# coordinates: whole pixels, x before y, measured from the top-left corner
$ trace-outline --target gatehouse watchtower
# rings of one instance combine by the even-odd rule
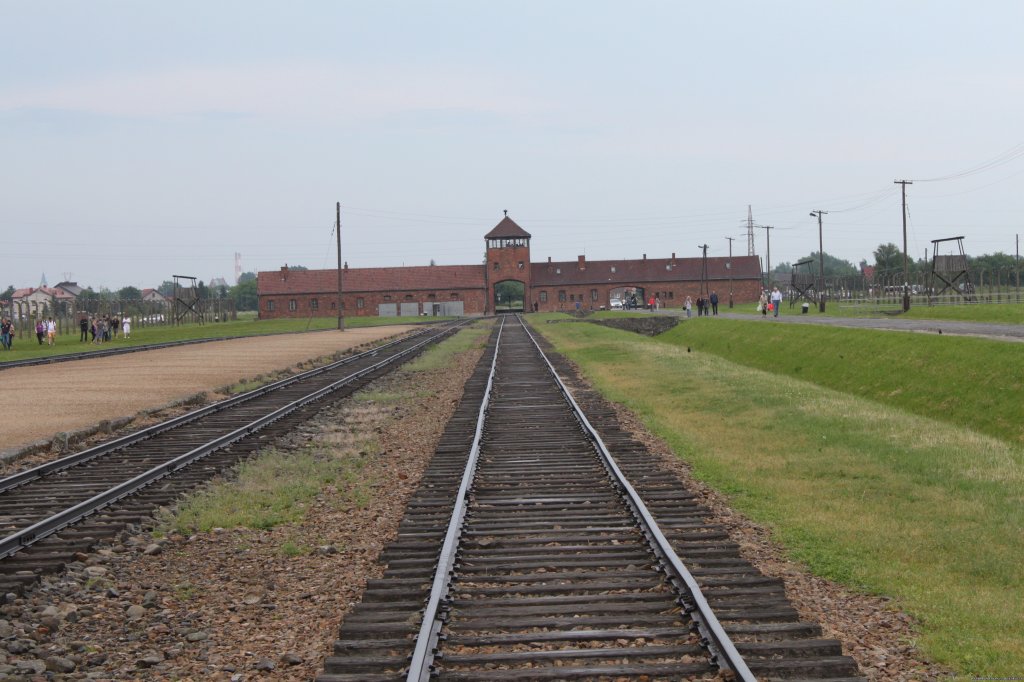
[[[522,311],[529,304],[528,293],[531,287],[530,234],[508,217],[505,210],[505,216],[492,230],[485,235],[486,246],[485,277],[487,288],[486,312]]]

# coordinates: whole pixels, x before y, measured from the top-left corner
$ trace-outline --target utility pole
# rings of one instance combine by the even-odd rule
[[[343,276],[341,254],[341,248],[340,231],[341,227],[340,216],[340,202],[336,202],[336,221],[337,257],[338,314],[338,330],[343,332],[345,328],[344,324],[343,301],[342,297],[343,283]]]
[[[759,225],[755,226],[766,230],[767,249],[766,250],[766,272],[765,283],[766,287],[771,287],[770,248],[770,230],[775,228],[773,226],[767,225]]]
[[[913,182],[908,180],[894,180],[894,184],[901,184],[902,188],[902,215],[903,233],[904,279],[902,308],[903,312],[909,311],[910,307],[909,276],[907,249],[907,235],[906,184],[913,184]]]
[[[825,285],[823,265],[823,249],[822,226],[822,214],[828,214],[828,211],[818,210],[810,212],[810,217],[817,217],[819,228],[819,278],[820,282],[819,295],[819,312],[824,313],[826,308],[825,297]]]
[[[701,282],[700,294],[701,298],[705,298],[706,291],[707,269],[707,252],[708,246],[706,243],[697,247],[702,249],[702,259]]]
[[[752,208],[748,204],[747,230],[748,250],[748,256],[755,256],[754,231],[754,226],[752,214]]]
[[[729,271],[729,308],[732,309],[734,304],[733,297],[733,284],[732,261],[732,243],[734,239],[733,237],[725,237],[729,242],[729,259],[727,262],[727,268]]]

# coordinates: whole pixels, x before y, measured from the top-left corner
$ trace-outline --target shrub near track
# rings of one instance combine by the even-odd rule
[[[957,413],[956,421],[922,417],[899,404],[899,397],[927,385],[938,404],[958,385],[938,370],[946,351],[919,335],[876,332],[877,343],[858,330],[820,330],[826,334],[812,337],[765,322],[700,321],[651,339],[587,324],[537,325],[559,350],[572,358],[603,393],[633,410],[693,468],[695,475],[729,496],[733,505],[755,520],[768,525],[789,553],[814,572],[857,589],[890,596],[919,620],[923,652],[966,675],[1007,676],[1024,671],[1024,613],[1024,572],[1019,561],[1024,552],[1024,452],[1019,445],[950,422],[972,420],[968,409],[935,405],[935,417]],[[899,385],[902,374],[889,366],[896,360],[934,377],[938,383]],[[989,390],[1010,390],[998,371],[976,358],[970,365],[988,377]],[[940,339],[980,351],[972,339]],[[711,347],[736,361],[698,350]],[[842,367],[829,373],[829,359]],[[857,363],[861,370],[842,368]]]

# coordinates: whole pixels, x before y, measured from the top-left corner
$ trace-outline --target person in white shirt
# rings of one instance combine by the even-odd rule
[[[771,296],[771,300],[773,308],[773,313],[774,317],[779,317],[779,311],[783,297],[781,292],[779,291],[778,287],[774,287]]]
[[[129,317],[124,317],[122,320],[123,335],[125,339],[130,339],[131,322]]]

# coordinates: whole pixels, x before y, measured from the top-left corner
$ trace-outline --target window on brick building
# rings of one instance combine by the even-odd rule
[[[569,294],[569,300],[571,301],[575,301],[575,294]]]
[[[267,301],[267,305],[266,307],[268,311],[273,311],[275,308],[275,301],[273,300],[269,300]]]
[[[524,270],[525,265],[524,261],[519,261],[517,265],[519,270]]]
[[[435,300],[436,298],[436,294],[434,293],[430,293],[427,297],[428,300]]]
[[[454,292],[450,294],[450,300],[458,300],[458,294]]]
[[[410,301],[413,300],[413,296],[411,294],[407,294],[403,297],[406,301]]]
[[[669,299],[673,299],[674,297],[674,293],[673,291],[669,291],[668,293],[668,297]]]
[[[360,297],[357,297],[356,301],[357,309],[361,309],[364,308],[365,302],[364,303],[364,298]]]
[[[558,299],[561,303],[566,301],[566,291],[561,289],[558,293]]]
[[[391,300],[391,296],[389,295],[384,295],[383,298],[384,301],[389,301]]]
[[[331,309],[334,310],[337,308],[337,302],[333,302],[332,300],[331,305]]]
[[[590,291],[591,297],[591,301],[597,302],[598,298],[598,293],[597,289],[591,289]]]
[[[289,311],[296,311],[297,309],[297,300],[295,299],[289,299],[288,307]]]
[[[548,295],[546,291],[541,291],[539,295],[539,299],[541,303],[546,303],[548,299]]]
[[[314,298],[310,300],[309,304],[311,310],[318,310],[319,306],[318,299]]]
[[[493,262],[493,270],[498,271],[500,268],[500,263],[498,262]]]

